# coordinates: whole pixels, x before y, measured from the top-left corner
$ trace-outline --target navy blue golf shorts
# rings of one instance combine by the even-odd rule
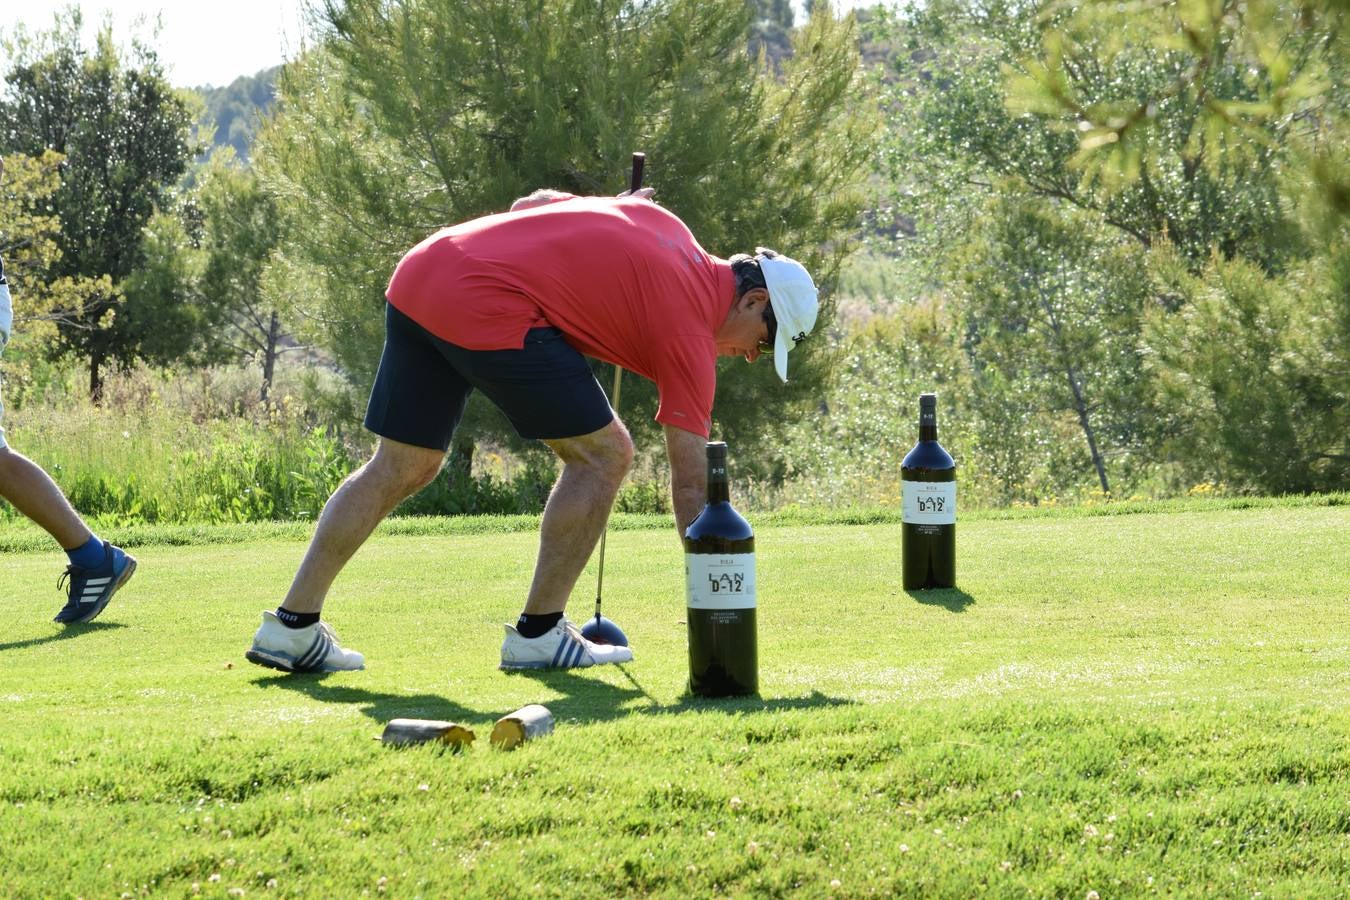
[[[520,350],[470,350],[442,340],[387,303],[385,344],[363,424],[376,435],[415,446],[447,450],[472,390],[478,389],[499,408],[522,438],[549,440],[585,435],[604,427],[614,418],[609,402],[582,354],[568,344],[559,330],[551,327],[530,329]]]

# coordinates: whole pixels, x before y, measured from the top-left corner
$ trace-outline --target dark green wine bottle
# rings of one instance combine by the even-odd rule
[[[902,526],[903,590],[955,587],[956,468],[953,459],[937,440],[936,396],[933,392],[920,395],[919,441],[903,460],[901,472],[903,497]]]
[[[727,448],[724,442],[707,443],[707,502],[705,508],[687,529],[684,537],[690,672],[689,687],[692,694],[709,697],[754,694],[758,692],[754,537],[750,525],[730,504],[726,462]]]

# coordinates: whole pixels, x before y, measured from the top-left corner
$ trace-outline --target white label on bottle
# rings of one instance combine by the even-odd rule
[[[746,609],[756,607],[755,553],[731,554],[686,553],[686,569],[687,605],[690,609],[709,610]]]
[[[902,518],[904,523],[920,525],[945,525],[954,524],[956,520],[956,481],[930,482],[904,481]]]

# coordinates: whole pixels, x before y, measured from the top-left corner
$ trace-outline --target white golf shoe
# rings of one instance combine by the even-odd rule
[[[634,658],[630,647],[596,644],[584,638],[576,625],[564,616],[554,628],[538,638],[528,639],[520,635],[513,625],[505,625],[506,634],[501,651],[501,669],[506,670],[587,667],[596,665],[628,662]]]
[[[336,632],[326,623],[320,622],[298,629],[289,628],[282,624],[273,612],[264,611],[262,624],[254,636],[253,645],[245,654],[246,658],[255,664],[288,672],[328,672],[364,669],[364,656],[358,652],[341,648]]]

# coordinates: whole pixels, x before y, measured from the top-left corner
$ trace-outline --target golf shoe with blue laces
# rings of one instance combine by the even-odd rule
[[[506,635],[502,646],[500,668],[504,670],[547,669],[561,669],[628,662],[633,659],[632,650],[626,646],[600,645],[587,640],[576,625],[563,617],[554,628],[537,638],[529,639],[524,637],[511,625],[505,625]]]
[[[89,568],[69,564],[58,581],[58,588],[68,585],[68,601],[53,620],[66,625],[89,623],[102,612],[114,595],[133,575],[137,564],[135,559],[117,547],[103,541],[104,561],[99,567]]]
[[[246,659],[259,665],[288,672],[329,672],[359,670],[364,668],[364,656],[358,652],[342,648],[338,638],[332,627],[321,621],[305,627],[293,629],[284,625],[273,612],[264,611],[262,624],[255,635],[252,646],[245,654]]]

